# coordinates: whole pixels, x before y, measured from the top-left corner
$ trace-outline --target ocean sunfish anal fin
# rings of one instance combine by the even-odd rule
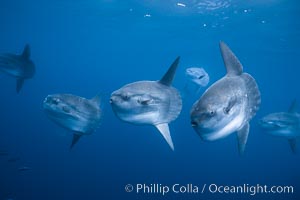
[[[167,142],[172,150],[174,151],[174,147],[170,133],[168,124],[166,123],[162,123],[164,124],[159,124],[155,125],[156,127],[160,132],[163,136],[164,138]]]
[[[167,71],[159,82],[159,83],[163,84],[167,86],[170,86],[171,85],[174,78],[175,74],[180,58],[180,56],[178,56],[169,68],[168,71]]]
[[[225,66],[227,71],[227,76],[237,76],[242,74],[243,72],[243,67],[239,60],[238,59],[230,49],[225,43],[221,41],[220,44],[220,48],[224,63]]]
[[[238,147],[240,156],[241,154],[242,156],[245,150],[246,145],[248,137],[249,130],[250,126],[249,123],[246,123],[241,129],[237,131]]]
[[[290,139],[288,139],[289,144],[293,153],[295,154],[296,152],[296,139],[294,138]]]
[[[23,51],[22,56],[24,59],[29,59],[30,57],[30,55],[31,53],[29,44],[26,44]]]
[[[19,93],[24,83],[24,79],[20,78],[18,78],[17,81],[16,89],[17,93]]]
[[[81,137],[83,135],[80,133],[74,133],[73,136],[72,142],[70,148],[71,150],[73,148],[76,143],[77,145],[77,143]]]
[[[294,99],[291,104],[288,110],[289,113],[295,113],[296,112],[297,102],[296,104],[296,99]]]

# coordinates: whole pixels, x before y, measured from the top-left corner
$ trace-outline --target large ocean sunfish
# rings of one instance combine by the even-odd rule
[[[33,62],[31,61],[30,56],[30,48],[27,44],[24,48],[23,53],[20,55],[10,54],[8,53],[4,54],[0,54],[0,71],[2,71],[7,74],[16,78],[17,79],[17,83],[16,90],[18,93],[20,91],[23,85],[25,79],[28,79],[33,77],[35,73],[35,66]]]
[[[43,107],[46,114],[50,119],[59,125],[65,128],[74,132],[72,141],[71,148],[78,142],[82,135],[87,135],[92,134],[99,125],[102,113],[100,107],[100,97],[96,95],[93,99],[88,99],[70,94],[56,94],[52,95],[48,95],[45,99],[43,103]]]
[[[237,132],[238,145],[240,154],[244,152],[248,136],[250,125],[249,127],[249,122],[256,113],[259,107],[261,101],[259,89],[254,78],[250,75],[246,73],[243,73],[243,67],[237,58],[225,43],[220,42],[220,46],[221,52],[227,72],[227,74],[208,88],[198,101],[196,101],[191,110],[190,116],[191,118],[191,125],[203,140],[212,141],[226,137],[232,133]]]
[[[173,63],[163,77],[158,81],[141,81],[128,84],[117,90],[112,93],[110,101],[113,111],[118,118],[126,122],[143,125],[153,125],[158,129],[173,151],[174,147],[170,133],[168,123],[176,119],[180,113],[182,108],[182,101],[179,92],[175,88],[171,86],[179,62],[180,56]]]
[[[300,114],[296,112],[296,101],[293,101],[288,111],[289,112],[282,112],[272,113],[262,118],[259,123],[262,128],[268,133],[271,135],[278,136],[285,138],[289,141],[290,146],[293,153],[296,153],[296,142],[297,138],[300,138]]]

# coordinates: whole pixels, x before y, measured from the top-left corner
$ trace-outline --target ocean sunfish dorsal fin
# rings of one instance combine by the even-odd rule
[[[296,154],[296,139],[294,138],[290,139],[288,139],[289,144],[293,153]]]
[[[289,113],[295,113],[296,112],[297,102],[296,104],[296,99],[294,99],[290,106],[288,110]]]
[[[174,151],[174,147],[170,133],[169,128],[167,123],[162,123],[164,124],[159,124],[155,125],[156,127],[160,132],[163,136],[164,138],[167,142],[172,150]]]
[[[22,56],[23,58],[28,59],[30,58],[30,53],[31,55],[30,48],[29,44],[26,44],[23,51]]]
[[[72,142],[70,148],[71,150],[77,142],[78,142],[82,135],[83,134],[78,133],[74,133],[73,136]]]
[[[24,79],[20,78],[17,79],[17,84],[16,89],[17,93],[19,93],[24,83]]]
[[[246,123],[241,129],[237,131],[238,147],[240,156],[241,154],[242,156],[245,150],[246,145],[248,137],[250,125],[248,124],[250,123]]]
[[[167,86],[170,86],[172,83],[173,79],[175,75],[176,70],[180,59],[180,56],[178,56],[169,68],[168,71],[167,71],[159,82],[159,83],[163,84]]]
[[[225,66],[227,71],[227,76],[237,76],[242,74],[243,72],[243,67],[239,60],[238,59],[230,49],[225,43],[221,41],[220,44],[220,48],[224,63]]]

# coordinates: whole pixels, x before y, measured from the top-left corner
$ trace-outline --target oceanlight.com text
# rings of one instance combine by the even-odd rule
[[[162,195],[162,196],[170,194],[170,193],[175,194],[222,194],[226,195],[227,194],[244,194],[252,196],[260,194],[294,194],[294,186],[282,186],[278,185],[271,186],[259,184],[253,185],[248,184],[234,185],[229,185],[213,184],[215,183],[209,184],[204,184],[200,185],[189,183],[191,184],[182,184],[176,183],[171,185],[155,183],[151,184],[141,183],[136,184],[127,184],[125,187],[125,191],[128,193],[145,194],[149,194],[149,195],[153,194]]]

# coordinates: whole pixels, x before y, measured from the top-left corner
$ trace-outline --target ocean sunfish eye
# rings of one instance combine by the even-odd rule
[[[60,101],[58,98],[54,98],[52,101],[53,104],[58,105]]]
[[[127,94],[122,94],[121,97],[124,101],[128,101],[130,98],[131,97]]]
[[[209,111],[210,118],[211,117],[212,117],[217,113],[213,110]]]
[[[48,98],[47,97],[46,102],[54,105],[58,105],[60,101],[58,98]]]

